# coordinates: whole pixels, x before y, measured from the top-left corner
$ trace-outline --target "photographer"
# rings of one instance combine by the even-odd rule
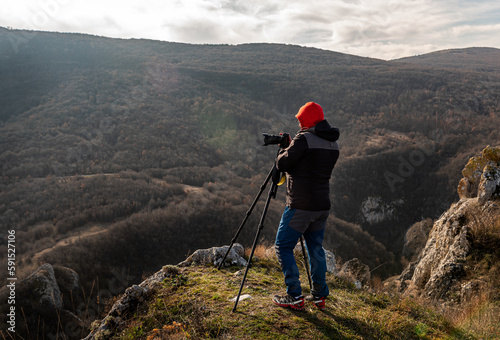
[[[275,245],[276,253],[283,271],[287,288],[287,294],[274,296],[273,302],[282,307],[303,310],[305,304],[299,279],[299,271],[293,254],[293,250],[299,239],[303,234],[309,258],[312,282],[312,302],[321,310],[325,309],[325,299],[329,294],[328,288],[325,277],[326,273],[326,262],[325,255],[322,245],[326,222],[331,207],[329,195],[329,181],[334,167],[339,156],[339,148],[336,142],[339,137],[339,129],[330,126],[325,119],[322,107],[314,102],[309,102],[300,108],[296,116],[300,125],[300,130],[287,147],[280,150],[276,160],[276,166],[279,171],[286,173],[287,183],[286,206],[277,232]]]

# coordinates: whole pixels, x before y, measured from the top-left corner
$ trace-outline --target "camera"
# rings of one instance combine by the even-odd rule
[[[290,138],[288,133],[283,133],[279,135],[273,135],[265,133],[263,133],[264,139],[264,146],[275,144],[280,144],[278,145],[282,148],[286,148],[289,146],[290,142]]]

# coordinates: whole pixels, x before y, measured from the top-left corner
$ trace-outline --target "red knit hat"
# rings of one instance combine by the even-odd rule
[[[311,128],[324,119],[324,115],[322,107],[318,104],[313,102],[309,102],[300,108],[299,112],[295,116],[299,121],[301,128]]]

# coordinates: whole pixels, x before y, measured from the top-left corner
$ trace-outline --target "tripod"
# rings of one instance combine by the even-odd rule
[[[264,227],[264,222],[271,199],[276,197],[277,190],[280,183],[281,174],[274,164],[266,178],[252,204],[245,216],[236,233],[231,242],[231,243],[218,267],[220,269],[229,253],[236,240],[252,212],[261,195],[271,178],[272,178],[272,182],[261,217],[247,264],[237,297],[236,298],[234,307],[232,312],[236,311],[239,300],[250,265],[261,232]],[[308,278],[311,289],[312,289],[312,281],[309,269],[309,263],[304,245],[304,240],[302,235],[300,241]]]

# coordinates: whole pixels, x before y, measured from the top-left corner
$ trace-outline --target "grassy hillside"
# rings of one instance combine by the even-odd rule
[[[250,269],[243,294],[248,294],[252,297],[239,302],[236,312],[232,312],[235,303],[229,300],[236,296],[242,277],[235,274],[240,268],[232,268],[219,271],[211,267],[197,267],[181,269],[177,275],[164,281],[160,288],[144,302],[139,304],[134,312],[127,318],[125,326],[112,339],[206,339],[210,338],[229,339],[251,338],[256,339],[474,339],[474,335],[465,330],[454,326],[439,313],[412,300],[363,289],[356,289],[352,283],[329,274],[327,279],[331,292],[325,311],[319,311],[311,304],[306,305],[306,311],[291,311],[275,306],[270,299],[274,294],[283,292],[283,278],[277,262],[263,258]]]

